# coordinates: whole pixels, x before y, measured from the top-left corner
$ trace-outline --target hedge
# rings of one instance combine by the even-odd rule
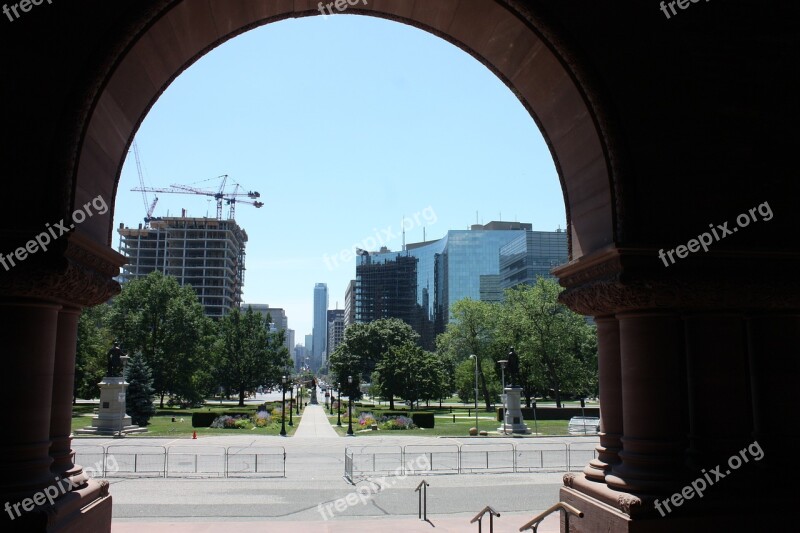
[[[429,411],[421,411],[412,413],[411,417],[415,425],[421,428],[426,428],[431,429],[435,427],[435,422],[434,413]]]

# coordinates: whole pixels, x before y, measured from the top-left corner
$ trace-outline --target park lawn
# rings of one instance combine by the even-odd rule
[[[354,435],[367,437],[372,436],[420,436],[443,437],[469,437],[469,429],[476,426],[474,416],[468,417],[463,414],[456,414],[455,423],[451,414],[435,416],[435,428],[420,428],[408,430],[361,430],[358,426],[356,417],[353,420]],[[538,421],[537,425],[540,435],[568,436],[568,421],[563,420],[555,421]],[[501,424],[494,417],[483,412],[479,414],[478,424],[479,430],[496,431]],[[337,433],[342,436],[346,435],[347,427],[347,418],[343,415],[341,428],[336,426],[337,418],[335,414],[328,417]],[[531,419],[524,421],[533,433],[534,423]]]
[[[274,418],[271,425],[263,428],[243,429],[193,428],[191,422],[192,412],[207,411],[208,407],[193,409],[176,409],[166,408],[162,410],[157,409],[156,416],[152,417],[146,433],[126,435],[131,438],[142,437],[157,437],[192,438],[193,432],[197,432],[198,437],[207,436],[227,436],[231,435],[250,436],[278,436],[281,428],[280,417]],[[81,429],[90,425],[95,406],[89,405],[87,410],[84,405],[73,406],[72,430]],[[250,406],[245,408],[227,407],[223,409],[212,409],[231,413],[252,414],[256,406]],[[286,423],[286,431],[288,436],[292,435],[298,426],[303,409],[300,415],[293,415],[294,426],[289,426],[289,418],[287,412]],[[86,436],[75,435],[76,440]],[[177,422],[171,421],[174,416]]]

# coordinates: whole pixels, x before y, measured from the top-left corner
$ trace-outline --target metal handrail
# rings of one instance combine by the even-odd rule
[[[554,512],[560,510],[564,511],[565,523],[565,531],[569,531],[569,515],[573,514],[583,519],[584,513],[569,504],[562,502],[558,502],[521,527],[519,530],[521,532],[530,529],[535,533],[537,533],[538,525],[548,516]]]
[[[500,517],[500,513],[495,510],[490,506],[486,506],[483,510],[478,513],[470,522],[471,524],[477,521],[479,525],[479,529],[478,532],[481,533],[482,531],[482,519],[485,514],[489,512],[490,519],[489,526],[490,528],[489,533],[493,533],[493,517]]]
[[[424,478],[420,483],[414,490],[419,493],[419,498],[418,518],[421,520],[428,521],[427,516],[427,487],[430,486]]]

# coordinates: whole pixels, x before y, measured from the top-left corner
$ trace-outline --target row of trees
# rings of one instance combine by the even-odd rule
[[[110,303],[87,309],[80,319],[77,343],[75,397],[97,397],[97,384],[106,372],[106,353],[115,337],[121,341],[123,349],[131,355],[139,352],[152,372],[153,389],[163,409],[165,400],[184,405],[200,405],[204,398],[222,389],[226,395],[237,394],[242,406],[246,395],[260,386],[274,386],[292,362],[284,345],[284,331],[270,332],[265,318],[249,309],[243,312],[237,309],[216,322],[206,316],[192,287],[181,287],[174,278],[155,272],[144,278],[126,283],[121,294]]]
[[[501,369],[497,361],[507,359],[510,347],[514,346],[519,359],[519,373],[516,378],[528,405],[537,397],[552,397],[559,408],[565,394],[583,397],[597,394],[597,348],[595,327],[560,303],[557,298],[561,290],[555,281],[539,278],[534,286],[521,286],[507,291],[504,303],[494,303],[463,299],[452,306],[452,319],[445,332],[438,336],[435,353],[427,352],[417,346],[418,336],[408,325],[397,319],[385,319],[366,324],[354,324],[347,329],[344,341],[331,356],[331,372],[344,391],[360,398],[359,383],[371,379],[374,390],[394,408],[394,397],[410,401],[442,399],[455,391],[464,402],[475,401],[475,367],[477,363],[479,394],[488,409],[501,392]],[[348,376],[353,376],[354,383],[348,387]]]

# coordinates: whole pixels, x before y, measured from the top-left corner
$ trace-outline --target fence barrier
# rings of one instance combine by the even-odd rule
[[[597,442],[576,442],[570,443],[548,442],[522,442],[518,443],[502,442],[484,442],[480,443],[425,445],[418,444],[392,447],[370,446],[347,447],[345,451],[345,479],[354,484],[358,480],[372,475],[396,472],[402,475],[424,474],[491,473],[561,472],[580,470],[592,459],[596,457]],[[375,468],[380,464],[385,468]]]
[[[102,469],[92,467],[96,477],[285,477],[286,452],[284,447],[278,446],[247,447],[237,446],[228,447],[195,445],[173,446],[168,447],[156,445],[126,444],[105,446],[73,444],[73,461],[84,466],[102,465]]]

